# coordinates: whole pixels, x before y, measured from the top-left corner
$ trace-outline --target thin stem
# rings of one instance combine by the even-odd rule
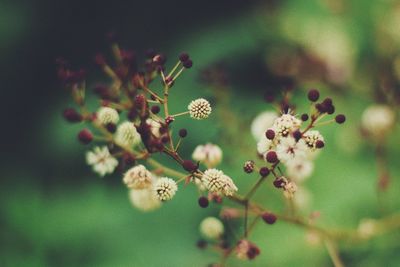
[[[336,246],[331,240],[327,239],[325,239],[325,245],[328,251],[328,253],[335,267],[345,267],[341,259],[338,251],[337,250]]]
[[[174,73],[181,63],[180,59],[169,73],[168,76],[169,77]]]
[[[176,117],[184,115],[189,114],[189,111],[186,111],[184,112],[179,113],[172,115],[169,116]]]

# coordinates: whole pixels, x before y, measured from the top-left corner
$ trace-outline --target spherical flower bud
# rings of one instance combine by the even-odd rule
[[[179,131],[179,135],[181,138],[185,138],[187,135],[187,130],[183,128],[184,129],[180,129]]]
[[[172,199],[178,189],[177,184],[173,179],[165,177],[162,177],[155,182],[154,187],[154,192],[158,199],[162,201],[167,201]]]
[[[227,196],[234,195],[232,194],[238,190],[238,189],[229,176],[225,175],[222,171],[215,169],[209,169],[207,170],[206,170],[201,178],[201,180],[205,187],[211,192],[219,193],[223,195]]]
[[[236,247],[236,257],[242,260],[251,260],[253,259],[260,254],[260,251],[258,247],[254,244],[247,240],[240,240]]]
[[[254,170],[255,165],[254,161],[250,160],[248,161],[246,161],[243,167],[243,170],[247,173],[252,173]]]
[[[202,196],[198,199],[198,203],[200,207],[204,208],[208,207],[209,203],[209,201],[207,197]]]
[[[323,148],[325,145],[323,141],[321,140],[317,140],[315,144],[315,147],[321,149],[319,148]]]
[[[314,89],[311,89],[308,93],[308,99],[313,102],[316,102],[319,98],[320,94],[318,90]]]
[[[222,160],[222,156],[223,154],[221,149],[219,146],[209,143],[208,143],[204,145],[198,145],[195,149],[192,155],[193,160],[203,162],[208,168],[212,168],[218,165]]]
[[[199,166],[192,161],[190,160],[184,160],[182,164],[183,169],[189,172],[193,172],[197,170],[198,167]]]
[[[93,139],[93,135],[89,129],[83,129],[83,130],[79,132],[78,137],[79,141],[84,144],[89,144]]]
[[[188,60],[189,58],[189,57],[188,53],[184,52],[182,52],[179,56],[179,60],[182,62],[184,62]]]
[[[189,113],[192,118],[200,120],[208,118],[211,113],[212,109],[208,101],[202,98],[201,98],[191,101],[191,102],[188,106]]]
[[[299,130],[297,130],[293,132],[293,138],[297,141],[299,141],[301,139],[302,135],[301,131]]]
[[[129,147],[138,144],[141,140],[141,138],[134,125],[132,122],[127,121],[120,124],[117,128],[117,130],[115,136],[115,140],[117,144],[122,146]]]
[[[220,220],[214,217],[206,217],[200,224],[200,231],[203,236],[210,239],[218,239],[224,232],[224,226]]]
[[[272,129],[268,129],[265,134],[267,138],[267,139],[272,140],[275,138],[275,131]]]
[[[302,122],[303,121],[307,121],[309,118],[308,114],[302,114],[301,117]]]
[[[88,151],[86,154],[86,160],[87,164],[91,165],[93,170],[97,173],[102,177],[106,175],[106,174],[110,174],[113,173],[118,164],[118,160],[111,155],[108,148],[105,146],[101,147],[95,147],[92,151]]]
[[[396,115],[392,108],[386,105],[372,105],[365,110],[362,115],[361,122],[363,129],[373,137],[380,137],[385,134],[394,126],[395,120]]]
[[[63,113],[63,117],[69,122],[75,123],[76,122],[81,122],[83,118],[81,117],[83,116],[74,109],[72,108],[66,108]]]
[[[140,94],[136,96],[134,100],[134,102],[135,106],[139,108],[139,109],[143,107],[143,106],[146,102],[146,97],[144,95]]]
[[[152,211],[160,207],[161,205],[161,201],[156,197],[151,189],[132,189],[130,190],[129,191],[129,198],[132,205],[134,207],[144,212],[147,212]]]
[[[270,151],[266,154],[266,158],[267,162],[272,163],[274,163],[278,161],[278,157],[276,152],[274,151]]]
[[[259,172],[262,177],[265,177],[269,175],[270,171],[267,167],[261,167]]]
[[[267,130],[272,127],[272,126],[274,122],[278,117],[277,113],[273,111],[266,111],[256,116],[252,122],[251,127],[251,132],[255,140],[259,142],[260,138],[264,137]]]
[[[335,121],[339,124],[341,124],[345,122],[346,120],[346,119],[345,115],[341,114],[339,114],[335,117]]]
[[[152,106],[151,108],[151,112],[154,114],[158,114],[160,111],[160,107],[155,105],[156,106]]]
[[[127,187],[131,189],[141,189],[150,188],[152,185],[153,180],[152,178],[152,174],[142,165],[137,165],[128,170],[124,175],[123,180]]]
[[[288,182],[286,178],[282,176],[277,178],[273,181],[273,185],[277,188],[283,188],[286,183]]]
[[[277,218],[275,214],[267,212],[266,212],[261,215],[263,216],[261,216],[264,221],[268,224],[274,224],[276,222]]]
[[[97,118],[102,125],[106,125],[110,123],[112,124],[116,124],[119,120],[119,116],[118,112],[114,109],[109,107],[101,107],[97,112]]]
[[[187,61],[182,62],[182,65],[186,68],[191,68],[193,65],[193,61],[190,59],[185,60]]]

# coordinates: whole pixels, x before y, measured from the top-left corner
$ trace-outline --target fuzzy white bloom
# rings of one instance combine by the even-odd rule
[[[123,180],[127,187],[131,189],[139,189],[150,188],[152,185],[153,180],[152,179],[152,174],[142,165],[137,165],[128,170],[124,175]]]
[[[233,193],[239,189],[236,186],[233,182],[231,178],[226,175],[221,171],[216,169],[209,169],[204,172],[204,173],[201,179],[206,188],[211,192],[220,193],[224,195],[229,196],[233,194]]]
[[[293,201],[296,206],[300,209],[304,210],[310,207],[311,202],[312,200],[312,196],[310,192],[307,188],[302,186],[298,186],[297,189],[296,193],[293,197]]]
[[[305,132],[303,136],[303,138],[308,147],[310,147],[313,151],[316,149],[316,145],[317,141],[321,141],[324,142],[324,138],[323,137],[320,133],[319,131],[314,130],[310,130],[306,132]]]
[[[285,183],[283,187],[284,191],[284,196],[289,199],[292,199],[294,196],[294,194],[297,190],[297,185],[292,181],[287,181],[289,182]]]
[[[158,138],[161,134],[160,133],[161,124],[158,122],[154,120],[149,118],[149,119],[146,120],[146,123],[151,126],[150,127],[151,132],[154,136]]]
[[[290,161],[286,164],[287,172],[288,177],[296,181],[297,182],[303,182],[306,178],[310,177],[314,169],[314,163],[308,160],[299,159],[295,159],[291,161]]]
[[[367,239],[371,238],[377,232],[378,228],[378,227],[377,223],[375,219],[366,218],[366,219],[361,220],[357,229],[357,231],[362,238]]]
[[[200,98],[199,99],[193,100],[188,106],[189,113],[191,117],[195,119],[200,120],[208,118],[211,113],[212,109],[209,102],[206,99]]]
[[[129,198],[132,205],[133,206],[138,209],[145,212],[151,211],[156,209],[160,207],[161,205],[161,201],[155,196],[153,191],[151,190],[153,189],[133,189],[129,190]]]
[[[261,137],[261,138],[257,144],[257,150],[259,154],[264,155],[269,151],[274,149],[275,145],[276,145],[275,141],[269,139],[264,136],[265,137]]]
[[[115,109],[108,107],[101,107],[97,112],[97,118],[101,124],[106,125],[110,123],[114,124],[118,123],[119,119],[119,115],[117,111]]]
[[[137,131],[133,123],[128,121],[126,121],[119,125],[116,132],[115,137],[116,144],[127,147],[138,144],[141,140],[140,134]]]
[[[203,236],[210,239],[216,239],[220,237],[224,232],[224,226],[220,220],[214,217],[208,217],[204,219],[203,219],[201,223],[200,224],[200,231]]]
[[[217,166],[222,160],[223,153],[220,147],[214,144],[208,143],[204,145],[198,145],[195,149],[192,155],[193,160],[202,162],[203,163],[209,168],[211,168]]]
[[[301,125],[302,121],[298,119],[292,115],[288,114],[283,114],[274,121],[273,127],[275,130],[276,134],[277,134],[284,137],[288,136],[289,133],[293,132],[298,129]]]
[[[271,128],[274,122],[278,117],[277,113],[273,111],[265,111],[256,116],[252,122],[251,127],[251,132],[255,140],[258,141],[264,136],[267,129]]]
[[[177,184],[173,179],[165,177],[162,177],[155,182],[154,187],[154,193],[157,198],[162,201],[164,201],[171,200],[175,194],[178,189]]]
[[[86,154],[86,158],[87,164],[92,165],[93,170],[101,176],[105,176],[105,174],[111,174],[117,166],[118,164],[118,160],[111,155],[107,147],[103,146],[104,147],[95,147],[92,151],[88,151]]]
[[[385,105],[371,105],[363,112],[361,120],[362,127],[370,134],[374,137],[379,137],[385,134],[391,129],[395,122],[395,112],[389,106]]]
[[[295,160],[301,160],[306,158],[307,156],[307,152],[308,148],[304,141],[305,140],[300,139],[297,143],[294,138],[289,136],[290,137],[282,138],[279,144],[277,145],[276,150],[277,155],[279,160],[284,163],[287,164],[291,161]]]

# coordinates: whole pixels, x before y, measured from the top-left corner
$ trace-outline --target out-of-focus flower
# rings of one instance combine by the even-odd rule
[[[195,149],[192,155],[193,160],[203,162],[208,168],[212,168],[218,165],[222,160],[222,156],[223,154],[221,149],[219,146],[209,143],[208,143],[204,145],[198,145]]]
[[[297,182],[301,182],[303,181],[311,175],[314,169],[314,165],[312,161],[300,159],[296,159],[291,161],[290,161],[286,164],[286,168],[288,177],[296,181]]]
[[[374,138],[382,137],[384,135],[392,128],[395,122],[395,117],[396,117],[395,113],[392,108],[386,105],[371,105],[363,112],[361,120],[362,126],[363,129]]]
[[[115,140],[117,144],[122,146],[129,147],[138,144],[141,140],[141,138],[134,125],[132,122],[126,121],[119,125],[116,132],[115,136]]]
[[[266,153],[274,148],[276,144],[274,141],[269,139],[264,136],[263,138],[262,136],[257,144],[257,150],[260,155],[265,155]]]
[[[216,239],[220,237],[224,232],[224,226],[220,220],[214,217],[206,217],[200,224],[200,231],[203,236],[210,239]]]
[[[92,166],[93,170],[101,176],[103,177],[107,174],[111,174],[117,166],[118,164],[118,160],[111,155],[107,147],[103,146],[104,147],[95,147],[92,151],[88,151],[86,154],[86,160],[88,164]]]
[[[289,137],[285,138],[282,138],[280,142],[277,146],[276,149],[276,153],[280,161],[288,165],[290,161],[297,160],[302,160],[306,159],[308,147],[302,139],[297,142],[296,141],[293,137]]]
[[[240,240],[236,248],[236,254],[237,258],[244,260],[251,260],[253,259],[260,254],[260,249],[254,244],[247,240],[243,240],[245,239],[241,240]]]
[[[212,111],[212,109],[209,102],[206,99],[200,98],[199,99],[193,100],[188,106],[189,113],[191,117],[195,119],[200,120],[208,118]]]
[[[357,231],[360,236],[365,239],[371,238],[377,232],[378,228],[378,226],[376,220],[372,219],[363,219],[359,224]]]
[[[227,196],[231,195],[239,189],[236,186],[233,182],[231,178],[226,175],[221,171],[216,169],[209,169],[204,172],[204,173],[201,179],[206,188],[211,192],[221,193],[222,194]]]
[[[258,141],[264,136],[268,128],[271,128],[274,122],[278,117],[277,113],[273,111],[265,111],[256,116],[252,122],[251,127],[251,132],[255,140]]]
[[[155,195],[159,200],[163,201],[167,201],[172,199],[178,189],[176,182],[173,179],[165,177],[162,177],[155,182],[154,187],[154,191]]]
[[[284,196],[289,199],[292,199],[294,196],[294,194],[297,190],[297,186],[293,181],[289,181],[283,185],[284,192]]]
[[[118,123],[119,119],[119,115],[117,111],[115,109],[108,107],[101,107],[97,112],[97,118],[101,124],[106,125],[110,123],[114,124]]]
[[[159,138],[160,136],[160,132],[161,124],[158,122],[152,119],[148,119],[147,118],[146,123],[151,126],[150,127],[151,132],[155,137]]]
[[[135,189],[139,189],[150,188],[152,185],[153,180],[152,175],[143,165],[137,165],[128,170],[125,174],[123,178],[123,182],[127,185],[128,188]]]
[[[132,189],[130,190],[129,191],[129,198],[132,205],[136,208],[142,211],[146,212],[154,210],[160,207],[161,205],[161,201],[155,196],[153,191],[151,190],[153,189]]]

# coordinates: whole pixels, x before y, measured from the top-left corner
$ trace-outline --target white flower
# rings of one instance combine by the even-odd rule
[[[255,117],[251,125],[251,132],[253,136],[256,141],[259,141],[261,137],[265,136],[265,133],[267,129],[271,128],[274,122],[278,117],[277,113],[273,111],[267,111],[261,113]]]
[[[103,146],[104,147],[95,147],[92,151],[88,151],[86,154],[86,160],[89,165],[92,165],[93,170],[99,174],[100,176],[104,176],[106,174],[111,174],[117,166],[118,164],[118,160],[112,156],[111,155],[107,147]]]
[[[145,212],[154,210],[160,207],[161,206],[161,202],[154,194],[152,190],[153,189],[132,189],[130,190],[129,191],[129,198],[132,205],[136,208]]]
[[[291,161],[290,161],[286,164],[286,168],[288,177],[296,181],[297,182],[301,182],[303,181],[311,175],[314,169],[314,163],[308,160],[299,159],[295,159]]]
[[[276,133],[277,134],[284,137],[288,136],[289,133],[293,132],[298,129],[301,125],[301,120],[300,120],[293,116],[289,114],[284,114],[278,118],[274,121],[273,127]]]
[[[295,159],[305,159],[307,156],[307,152],[308,148],[304,141],[305,140],[300,139],[297,143],[296,140],[292,137],[288,137],[286,138],[282,138],[279,144],[277,145],[276,150],[277,155],[279,160],[284,163],[286,164]]]
[[[101,124],[106,125],[110,123],[114,124],[118,123],[119,119],[119,115],[117,111],[115,109],[108,107],[101,107],[97,112],[97,118],[100,122]]]
[[[174,180],[166,177],[162,177],[155,182],[154,187],[154,193],[157,198],[162,201],[164,201],[171,200],[175,194],[178,189],[177,184]]]
[[[204,172],[204,173],[201,179],[206,188],[211,192],[221,193],[224,195],[229,196],[233,194],[233,193],[239,189],[236,186],[233,182],[231,178],[226,175],[221,171],[216,169],[209,169]]]
[[[363,113],[361,120],[362,128],[374,137],[379,137],[385,134],[391,129],[395,122],[395,114],[393,110],[389,106],[385,105],[372,105],[367,108]]]
[[[146,120],[146,123],[151,126],[150,127],[151,132],[155,137],[159,138],[160,136],[160,132],[161,124],[159,122],[149,118],[149,119]]]
[[[321,141],[324,142],[324,138],[323,137],[320,133],[319,131],[314,130],[310,130],[306,132],[305,132],[303,136],[303,138],[305,142],[308,146],[309,147],[314,151],[316,149],[316,145],[317,141]]]
[[[138,144],[141,140],[141,138],[134,125],[132,122],[126,121],[119,125],[116,132],[115,137],[116,144],[127,147]]]
[[[130,169],[124,174],[123,181],[127,186],[128,188],[135,189],[139,189],[150,188],[152,184],[153,180],[152,179],[152,174],[142,165],[138,165],[136,166],[135,166]]]
[[[200,224],[200,231],[203,236],[210,239],[216,239],[220,237],[224,232],[224,226],[220,220],[214,217],[206,217]]]
[[[217,165],[222,161],[222,156],[223,154],[221,149],[219,146],[209,143],[208,143],[204,145],[198,145],[195,149],[192,155],[192,157],[195,161],[199,161],[203,163],[209,168],[215,167]]]
[[[265,137],[261,137],[261,138],[257,144],[257,150],[259,154],[264,155],[269,151],[274,149],[276,142],[267,138],[264,136]]]
[[[200,98],[199,99],[193,100],[188,106],[189,113],[192,118],[197,119],[199,120],[208,118],[208,117],[211,113],[212,109],[209,103],[206,99]]]
[[[284,191],[284,196],[289,199],[292,199],[294,196],[294,194],[297,190],[297,185],[292,181],[287,181],[289,182],[285,183],[283,187]]]

